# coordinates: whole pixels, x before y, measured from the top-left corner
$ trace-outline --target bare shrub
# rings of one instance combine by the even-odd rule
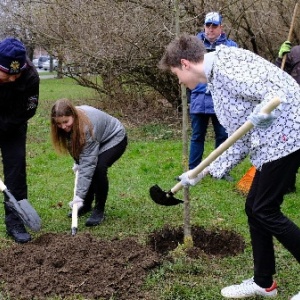
[[[60,73],[75,78],[79,84],[93,88],[100,94],[108,96],[113,101],[117,101],[126,95],[133,97],[132,91],[139,89],[148,93],[149,88],[159,93],[177,108],[180,106],[180,90],[176,79],[172,76],[158,70],[157,65],[166,45],[174,38],[176,25],[173,1],[143,0],[51,0],[30,1],[13,0],[11,1],[1,1],[0,7],[5,17],[5,22],[1,21],[3,33],[12,33],[19,36],[29,45],[38,45],[44,48],[60,61],[59,69]],[[275,60],[280,44],[287,39],[293,12],[296,1],[288,0],[218,0],[214,1],[198,0],[185,0],[180,2],[180,31],[195,34],[202,30],[204,15],[209,11],[215,10],[221,12],[224,18],[224,28],[229,37],[235,40],[240,47],[248,49],[271,61]],[[298,31],[294,29],[293,40],[295,44],[299,43],[300,35]],[[299,27],[300,11],[296,21],[295,29]],[[9,28],[7,24],[15,24]],[[136,101],[141,97],[137,96]]]

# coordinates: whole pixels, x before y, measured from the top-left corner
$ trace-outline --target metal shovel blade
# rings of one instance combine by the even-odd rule
[[[6,205],[10,208],[20,217],[24,224],[34,231],[39,231],[41,228],[41,220],[39,216],[35,210],[30,204],[27,199],[22,199],[24,200],[17,201],[13,195],[6,189],[3,192],[7,197]]]
[[[185,202],[174,197],[172,192],[171,191],[167,192],[165,192],[157,185],[155,185],[151,187],[149,191],[151,197],[154,202],[160,205],[167,206],[173,206]]]
[[[77,227],[72,227],[71,230],[71,235],[74,236],[77,234]]]
[[[31,230],[35,231],[39,231],[41,228],[41,220],[35,209],[33,208],[27,199],[25,199],[18,201],[18,202],[21,209],[27,217],[28,221],[27,220],[26,224]]]

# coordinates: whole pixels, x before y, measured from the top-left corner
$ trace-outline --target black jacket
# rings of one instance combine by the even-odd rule
[[[0,84],[0,136],[11,134],[18,131],[18,128],[27,123],[30,118],[34,116],[38,105],[39,91],[39,83],[40,79],[38,74],[32,63],[28,60],[27,62],[28,66],[26,70],[24,70],[19,78],[15,82],[9,83]]]

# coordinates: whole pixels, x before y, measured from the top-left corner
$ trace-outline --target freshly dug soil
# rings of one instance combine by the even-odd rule
[[[15,244],[10,248],[0,252],[0,274],[1,282],[5,282],[5,288],[12,299],[45,299],[50,296],[58,295],[64,297],[78,293],[89,299],[109,299],[113,295],[118,299],[144,299],[139,296],[141,287],[147,271],[159,265],[160,261],[159,255],[147,247],[139,245],[135,240],[130,238],[122,240],[104,241],[99,240],[88,234],[79,234],[75,236],[60,234],[46,234],[29,243],[22,245]]]
[[[224,230],[207,230],[203,227],[195,226],[191,226],[191,232],[193,243],[193,247],[187,250],[187,255],[192,258],[198,258],[202,255],[215,256],[222,257],[233,256],[243,252],[245,248],[245,243],[243,238],[238,234],[232,231]],[[184,239],[184,235],[183,228],[173,228],[167,225],[162,228],[162,229],[150,234],[148,238],[151,249],[163,255],[168,255],[169,252],[176,249],[178,245],[183,243]]]
[[[134,238],[116,239],[110,241],[97,239],[88,233],[80,233],[75,236],[63,234],[45,234],[24,245],[15,244],[8,248],[0,251],[0,280],[2,284],[2,288],[13,300],[42,300],[55,295],[62,298],[79,294],[86,299],[116,299],[120,300],[139,299],[151,299],[151,291],[143,290],[143,284],[148,272],[161,264],[166,254],[184,242],[182,229],[176,229],[167,226],[162,229],[149,235],[147,246],[136,242]],[[203,254],[224,256],[235,255],[244,250],[244,243],[242,238],[233,232],[225,231],[212,232],[200,227],[192,227],[194,247],[187,252],[189,256],[196,258]]]

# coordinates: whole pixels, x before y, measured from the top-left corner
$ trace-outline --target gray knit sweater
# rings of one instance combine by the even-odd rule
[[[122,141],[126,135],[125,128],[119,120],[100,110],[86,105],[78,106],[76,108],[84,111],[90,120],[93,127],[93,136],[90,135],[88,128],[86,128],[86,143],[79,157],[79,168],[76,195],[83,199],[85,198],[91,183],[98,160],[98,155],[106,151],[113,147]]]

